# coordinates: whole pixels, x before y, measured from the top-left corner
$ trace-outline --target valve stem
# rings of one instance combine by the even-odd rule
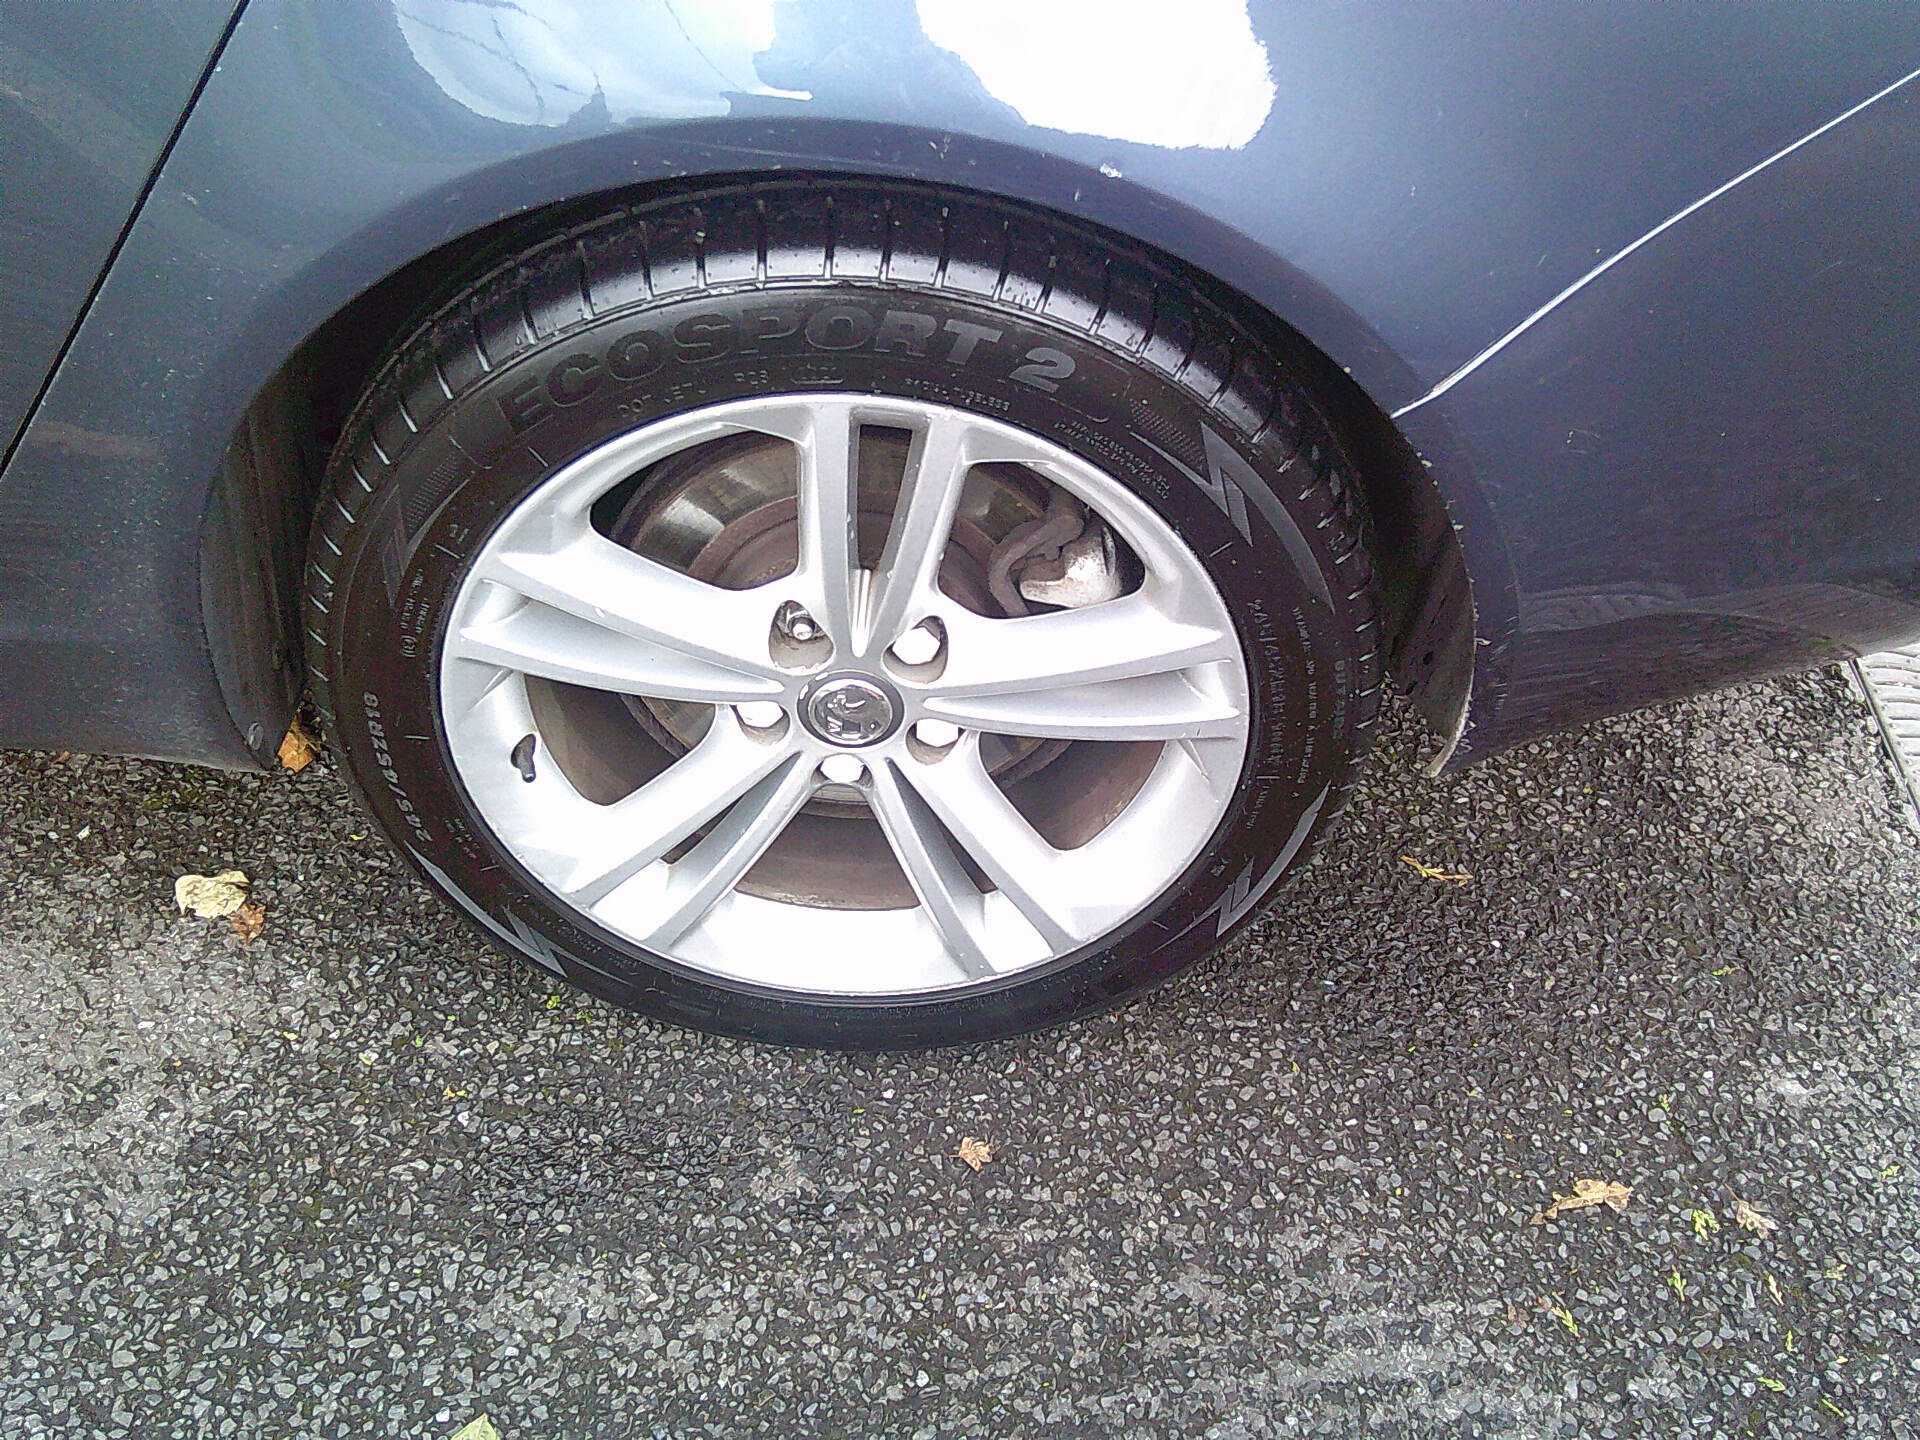
[[[515,766],[524,782],[531,783],[537,778],[533,757],[537,744],[536,734],[528,733],[514,746],[510,754],[510,761]]]

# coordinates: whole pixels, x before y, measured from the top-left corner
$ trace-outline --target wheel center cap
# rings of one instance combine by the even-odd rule
[[[806,728],[827,743],[851,748],[869,745],[885,737],[895,728],[900,712],[899,702],[884,683],[865,675],[840,675],[819,680],[805,693],[800,712]]]

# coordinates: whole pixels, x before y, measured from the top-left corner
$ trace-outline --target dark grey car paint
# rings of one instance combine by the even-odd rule
[[[10,446],[176,124],[237,0],[122,0],[108,25],[99,7],[73,2],[0,8],[0,274],[7,284],[0,315],[0,455]]]
[[[1920,490],[1910,473],[1917,317],[1911,298],[1918,86],[1906,85],[1686,218],[1580,291],[1442,396],[1415,403],[1549,299],[1695,201],[1920,67],[1920,10],[1806,3],[1762,7],[1570,4],[1256,7],[1248,34],[1195,54],[1192,14],[1105,28],[1099,46],[1051,46],[1034,85],[1036,39],[1015,18],[942,47],[898,0],[781,0],[752,34],[700,5],[578,1],[533,12],[448,0],[252,0],[0,484],[0,739],[247,764],[243,729],[211,666],[196,562],[211,480],[246,407],[304,338],[379,279],[438,246],[524,209],[635,184],[782,168],[904,175],[1021,198],[1128,233],[1213,274],[1301,331],[1403,424],[1448,499],[1474,582],[1480,645],[1464,760],[1540,728],[1920,631]],[[1253,125],[1196,142],[1194,94],[1212,82]],[[1247,65],[1246,43],[1262,51],[1264,91]]]

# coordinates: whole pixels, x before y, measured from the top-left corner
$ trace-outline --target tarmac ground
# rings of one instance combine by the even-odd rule
[[[0,770],[0,1437],[445,1436],[484,1411],[507,1440],[628,1436],[1915,1436],[1920,1403],[1920,850],[1859,701],[1835,671],[1687,702],[1525,747],[1452,779],[1417,778],[1423,735],[1398,711],[1339,834],[1279,905],[1226,953],[1144,1002],[1054,1032],[973,1049],[880,1058],[779,1050],[672,1030],[590,1001],[491,951],[392,857],[324,760],[298,775],[233,776],[144,762],[12,752]],[[173,908],[174,877],[233,866],[252,874],[266,925],[254,941]],[[1533,1219],[1584,1179],[1629,1187],[1629,1200]],[[978,1173],[952,1157],[968,1135],[994,1149]],[[1469,880],[1424,877],[1402,856]]]

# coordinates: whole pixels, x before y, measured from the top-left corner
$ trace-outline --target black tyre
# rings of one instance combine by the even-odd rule
[[[1375,716],[1381,665],[1362,521],[1341,450],[1299,378],[1200,283],[1119,242],[1010,205],[889,185],[799,180],[733,184],[609,212],[553,235],[469,287],[393,351],[343,431],[314,531],[307,614],[314,685],[366,804],[423,875],[502,946],[608,999],[683,1025],[782,1042],[854,1048],[929,1046],[1012,1034],[1105,1006],[1170,977],[1217,946],[1299,865],[1344,798]]]

